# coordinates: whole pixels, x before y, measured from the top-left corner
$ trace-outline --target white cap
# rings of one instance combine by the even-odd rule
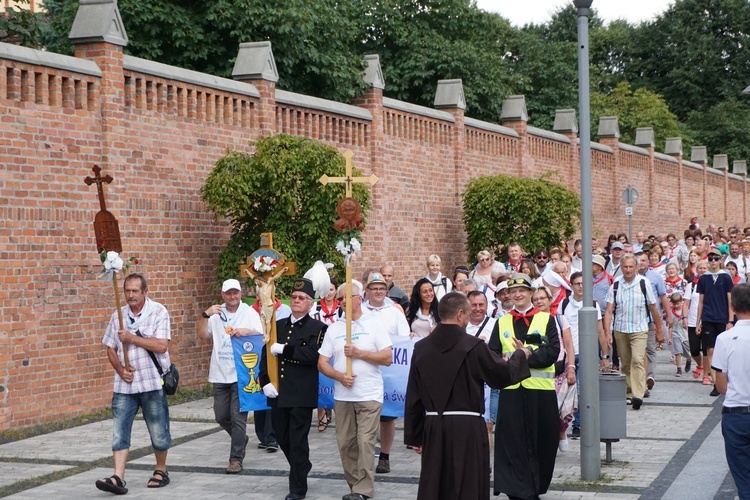
[[[225,281],[224,282],[221,289],[222,293],[224,293],[234,289],[242,291],[241,290],[241,286],[238,280],[234,279],[229,279]]]

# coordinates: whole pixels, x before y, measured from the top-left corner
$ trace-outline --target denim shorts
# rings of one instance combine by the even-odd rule
[[[144,418],[150,435],[152,447],[157,451],[167,451],[171,445],[171,439],[169,421],[169,412],[166,397],[162,389],[142,393],[130,394],[114,393],[112,400],[112,409],[114,425],[112,451],[129,449],[131,444],[131,434],[133,422],[139,407],[142,408]]]

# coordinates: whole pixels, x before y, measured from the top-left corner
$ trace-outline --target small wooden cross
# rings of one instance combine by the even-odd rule
[[[94,165],[92,169],[95,174],[95,177],[88,176],[83,180],[89,186],[95,183],[97,184],[98,196],[99,196],[100,208],[102,211],[106,211],[106,205],[103,190],[102,183],[110,183],[113,181],[113,177],[108,174],[103,177],[100,174],[102,169],[98,165]]]
[[[319,180],[324,186],[330,183],[345,183],[345,197],[352,197],[352,183],[368,183],[372,185],[376,184],[378,180],[377,176],[373,174],[367,177],[352,177],[352,170],[353,169],[352,160],[354,154],[350,149],[342,153],[346,160],[346,164],[345,177],[330,177],[324,173]]]

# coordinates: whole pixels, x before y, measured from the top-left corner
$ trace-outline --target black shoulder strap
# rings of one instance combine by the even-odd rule
[[[486,317],[484,321],[476,332],[475,337],[478,337],[488,322],[490,318],[488,317]]]
[[[444,275],[441,279],[442,285],[444,289],[445,293],[448,293],[447,284],[447,279]]]
[[[613,284],[613,313],[612,315],[613,319],[613,323],[616,316],[617,306],[617,293],[619,285],[619,281],[615,280]]]
[[[564,314],[567,306],[570,302],[569,296],[568,298],[567,296],[563,301],[560,310],[562,314]]]
[[[156,367],[158,371],[160,376],[164,377],[164,373],[162,368],[160,364],[157,360],[155,354],[151,351],[147,349],[146,349],[151,359]],[[142,334],[141,334],[139,330],[138,330],[134,333],[142,338],[144,338]]]
[[[652,322],[651,314],[649,309],[649,305],[647,299],[647,294],[645,281],[646,280],[642,279],[640,281],[640,285],[642,293],[643,293],[645,306],[649,322]]]

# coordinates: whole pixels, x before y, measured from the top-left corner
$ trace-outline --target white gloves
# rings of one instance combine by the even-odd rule
[[[275,343],[270,346],[270,353],[273,355],[278,355],[282,354],[284,349],[285,345],[280,343]]]
[[[276,398],[279,394],[277,390],[273,385],[272,383],[269,383],[262,387],[263,392],[267,398]]]

